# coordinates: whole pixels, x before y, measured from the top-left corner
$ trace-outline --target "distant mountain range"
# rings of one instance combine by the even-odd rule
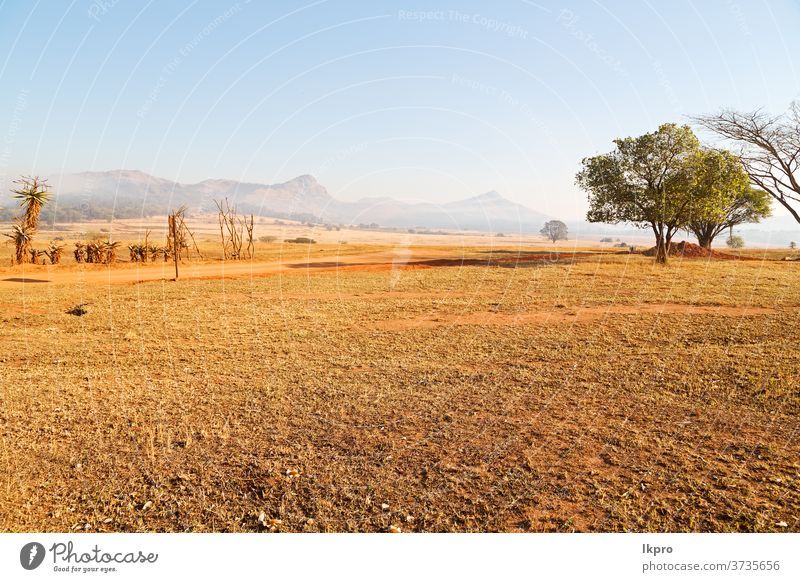
[[[369,197],[354,202],[335,199],[313,176],[304,175],[280,184],[265,184],[212,179],[193,184],[184,184],[152,176],[138,171],[117,170],[62,175],[49,180],[55,195],[54,202],[45,206],[44,223],[75,222],[89,219],[132,218],[165,214],[172,209],[186,205],[191,213],[217,212],[213,201],[227,197],[240,211],[262,216],[319,223],[407,228],[461,230],[512,233],[538,233],[544,223],[551,217],[509,200],[494,191],[462,200],[443,204],[407,202],[386,197]],[[783,247],[794,241],[800,242],[800,226],[789,215],[779,215],[755,224],[743,225],[735,229],[749,243]],[[597,239],[609,236],[651,238],[651,231],[635,229],[630,225],[592,224],[581,220],[566,220],[571,235],[584,239]],[[10,199],[1,201],[0,220],[10,220],[17,212],[17,204]],[[724,245],[724,237],[720,236],[718,243]]]
[[[354,202],[337,200],[312,176],[304,175],[280,184],[265,184],[212,179],[193,184],[183,184],[155,177],[138,171],[118,170],[63,175],[51,180],[56,203],[48,205],[45,220],[63,222],[91,219],[128,218],[166,214],[170,209],[186,205],[191,213],[217,211],[213,201],[227,197],[240,211],[268,217],[347,225],[376,224],[383,227],[428,228],[498,232],[537,232],[550,217],[504,198],[494,191],[466,199],[443,204],[406,202],[386,197],[365,198]]]

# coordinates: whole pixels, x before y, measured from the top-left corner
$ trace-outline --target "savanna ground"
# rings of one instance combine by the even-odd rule
[[[760,260],[735,261],[677,260],[662,268],[643,256],[605,253],[553,254],[513,247],[416,246],[393,244],[274,245],[260,251],[259,261],[237,270],[208,261],[183,265],[184,280],[168,281],[169,265],[0,268],[0,531],[800,531],[800,263]],[[85,316],[66,312],[85,303]]]

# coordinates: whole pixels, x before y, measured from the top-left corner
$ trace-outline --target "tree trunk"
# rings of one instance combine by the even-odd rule
[[[24,243],[16,246],[15,251],[15,264],[24,264],[29,262],[30,250],[30,243]]]
[[[701,247],[710,251],[714,236],[705,235],[703,236],[698,236],[698,243]]]
[[[662,236],[658,236],[656,242],[656,253],[655,262],[658,264],[666,264],[668,259],[668,241]]]

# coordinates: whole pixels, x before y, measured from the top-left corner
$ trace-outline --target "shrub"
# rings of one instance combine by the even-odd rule
[[[726,241],[727,247],[734,249],[739,249],[744,247],[745,243],[744,239],[740,236],[736,235],[731,235]]]

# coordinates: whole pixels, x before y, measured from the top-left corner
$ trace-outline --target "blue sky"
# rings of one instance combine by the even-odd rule
[[[573,186],[581,157],[610,149],[612,138],[650,131],[661,123],[727,107],[781,111],[800,95],[800,3],[727,0],[656,2],[428,2],[278,2],[135,2],[130,0],[0,1],[0,183],[21,172],[49,175],[87,170],[136,169],[185,183],[216,177],[274,183],[310,172],[337,197],[385,196],[443,202],[495,190],[516,201],[555,216],[578,218],[585,211],[585,196]]]

